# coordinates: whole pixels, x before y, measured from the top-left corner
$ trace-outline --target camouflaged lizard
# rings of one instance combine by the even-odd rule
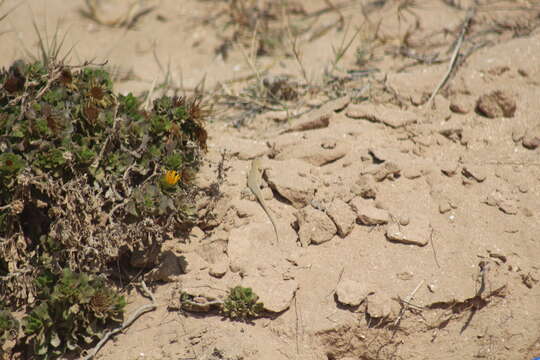
[[[275,221],[265,203],[260,188],[262,177],[263,168],[261,157],[253,160],[251,164],[251,168],[248,174],[247,183],[248,186],[260,204],[270,220],[273,226],[275,233],[277,242],[279,242],[279,238],[277,228]]]

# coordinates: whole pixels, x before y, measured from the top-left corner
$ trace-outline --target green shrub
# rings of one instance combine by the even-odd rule
[[[131,94],[115,94],[109,74],[102,67],[73,67],[50,61],[46,64],[17,61],[8,69],[0,70],[0,300],[9,306],[27,305],[28,294],[36,294],[36,278],[46,270],[58,274],[62,268],[70,268],[77,272],[96,273],[105,271],[122,256],[149,248],[159,249],[166,236],[177,236],[189,229],[195,219],[193,205],[197,190],[191,181],[198,169],[206,144],[206,133],[203,124],[209,112],[199,97],[160,96],[147,108],[143,108],[143,100]],[[16,269],[22,276],[10,276],[8,269]]]
[[[251,288],[246,288],[239,286],[237,286],[231,289],[226,299],[224,300],[222,312],[228,317],[232,319],[238,319],[243,320],[261,316],[263,309],[263,304],[257,300],[260,298],[253,292]]]
[[[38,288],[43,299],[23,320],[23,329],[26,336],[26,340],[32,347],[34,354],[44,359],[55,358],[64,354],[69,351],[79,350],[81,345],[90,345],[101,338],[105,329],[111,325],[122,321],[125,304],[124,298],[108,287],[103,279],[98,277],[90,277],[85,274],[74,273],[66,268],[57,280],[53,274],[45,274],[39,278],[39,284]]]
[[[7,340],[12,339],[16,337],[19,329],[19,323],[12,315],[12,314],[5,310],[0,310],[0,355],[2,352],[2,346]]]

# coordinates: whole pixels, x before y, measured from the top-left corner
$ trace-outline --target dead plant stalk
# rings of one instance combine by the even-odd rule
[[[463,42],[466,32],[471,21],[475,14],[476,10],[474,8],[468,10],[467,14],[463,23],[461,31],[457,41],[449,64],[448,69],[444,76],[439,83],[432,93],[427,103],[428,108],[432,102],[434,98],[442,87],[443,87],[449,78],[455,66],[457,58]]]

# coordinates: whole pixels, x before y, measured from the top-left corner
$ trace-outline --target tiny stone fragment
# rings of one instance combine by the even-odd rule
[[[457,160],[455,161],[451,161],[450,160],[442,162],[441,167],[441,172],[447,176],[450,177],[454,176],[457,172],[459,168],[459,164]]]
[[[407,226],[410,222],[410,220],[408,216],[406,215],[401,215],[399,218],[399,224],[403,226]]]
[[[522,145],[526,148],[532,150],[537,149],[540,145],[540,125],[534,127],[527,130],[524,135],[522,141]]]
[[[398,279],[406,281],[413,279],[414,275],[412,272],[408,271],[404,271],[404,272],[397,273],[396,275]]]
[[[474,100],[469,100],[469,97],[463,96],[456,96],[451,100],[450,105],[449,107],[452,112],[459,114],[466,114],[470,112],[473,108],[474,102]]]
[[[462,169],[462,174],[468,178],[472,178],[478,182],[483,182],[487,177],[484,170],[476,166],[468,165]]]
[[[443,214],[448,212],[453,209],[452,208],[449,202],[445,199],[444,199],[440,201],[439,206],[439,211],[442,215]]]

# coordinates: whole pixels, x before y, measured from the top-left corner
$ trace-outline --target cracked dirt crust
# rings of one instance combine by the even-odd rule
[[[126,331],[107,344],[96,358],[107,359],[529,359],[540,355],[540,236],[540,31],[534,29],[526,36],[515,38],[504,32],[488,45],[475,51],[461,66],[446,89],[434,98],[433,107],[421,106],[447,71],[448,62],[405,67],[412,60],[378,49],[377,75],[347,82],[348,95],[328,102],[315,96],[307,102],[322,107],[288,123],[273,120],[284,116],[275,112],[260,114],[237,129],[217,116],[209,127],[209,158],[198,179],[203,188],[215,181],[218,162],[225,151],[225,175],[211,228],[194,229],[187,244],[180,241],[165,243],[165,249],[187,261],[185,272],[168,283],[153,286],[159,309],[141,317]],[[232,50],[226,62],[213,52],[221,40],[203,18],[214,11],[217,1],[153,1],[155,8],[131,30],[100,26],[78,15],[84,1],[36,0],[21,4],[2,25],[2,66],[24,55],[18,37],[32,51],[36,42],[31,23],[30,8],[40,28],[46,23],[51,34],[58,21],[68,30],[68,41],[76,44],[72,59],[107,60],[132,77],[118,84],[118,90],[140,92],[165,75],[154,58],[171,63],[172,75],[192,89],[206,73],[207,87],[252,73],[239,50]],[[167,307],[178,300],[179,289],[210,298],[223,296],[228,288],[239,284],[252,287],[275,316],[242,323],[224,320],[218,316],[169,311]],[[420,21],[420,29],[409,38],[410,44],[420,44],[426,35],[445,28],[455,33],[466,14],[440,1],[418,1],[417,18],[388,15],[398,3],[390,1],[371,20],[378,21],[389,50],[412,22]],[[342,41],[343,33],[332,30],[314,42],[303,42],[302,60],[306,70],[317,81],[332,58],[331,48]],[[264,156],[264,198],[277,223],[281,243],[272,246],[273,229],[261,207],[245,187],[251,159]],[[478,24],[490,16],[517,27],[531,24],[540,12],[532,1],[486,2],[503,8],[520,5],[523,9],[477,13]],[[300,77],[298,64],[288,57],[271,70],[276,74],[285,73]],[[356,4],[340,10],[348,22],[359,25],[365,20]],[[369,85],[373,90],[371,101],[354,102],[354,92]],[[134,292],[128,295],[128,313],[148,301]],[[312,1],[303,5],[308,13],[326,7],[327,1]],[[349,51],[341,61],[344,68],[354,68],[354,51]],[[324,24],[337,20],[336,12],[325,12],[318,20]],[[302,123],[316,123],[314,130],[299,126],[296,131],[283,131]],[[202,212],[208,201],[198,205]],[[5,9],[17,2],[7,1]]]

